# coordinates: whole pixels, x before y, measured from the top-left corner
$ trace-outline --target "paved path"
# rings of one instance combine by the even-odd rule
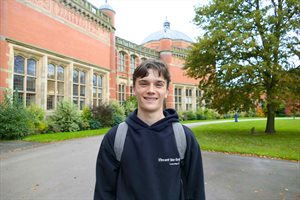
[[[53,143],[43,145],[34,143],[24,143],[16,149],[5,150],[4,144],[0,142],[0,200],[88,200],[92,199],[95,179],[95,162],[102,136],[92,137]],[[207,200],[296,200],[300,199],[300,163],[284,161],[240,156],[209,152],[203,152],[203,157],[206,187]]]

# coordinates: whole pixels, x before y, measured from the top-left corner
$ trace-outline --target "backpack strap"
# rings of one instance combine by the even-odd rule
[[[126,137],[128,128],[128,126],[126,122],[123,122],[119,124],[116,132],[114,144],[114,149],[116,156],[117,159],[120,163],[123,150]]]
[[[187,144],[186,137],[183,126],[178,122],[173,122],[175,123],[172,123],[174,133],[177,147],[180,157],[181,160],[183,160],[185,155]]]
[[[114,149],[116,156],[117,159],[120,163],[124,146],[128,128],[128,126],[126,122],[123,122],[119,124],[116,132],[114,143]],[[180,157],[181,160],[185,159],[184,158],[187,144],[186,137],[183,126],[178,122],[173,122],[172,125],[175,137],[177,147]]]

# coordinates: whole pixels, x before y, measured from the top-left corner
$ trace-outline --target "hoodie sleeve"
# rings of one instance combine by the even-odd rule
[[[187,141],[187,147],[185,155],[184,163],[182,169],[182,177],[183,185],[185,200],[205,200],[205,193],[204,180],[203,169],[202,158],[201,154],[200,147],[193,133],[189,128],[185,127],[184,127],[186,135]]]
[[[116,194],[117,180],[118,172],[120,164],[116,159],[116,157],[114,151],[114,140],[116,129],[116,127],[114,127],[105,135],[102,141],[99,151],[96,164],[96,181],[94,195],[94,200],[116,200]]]

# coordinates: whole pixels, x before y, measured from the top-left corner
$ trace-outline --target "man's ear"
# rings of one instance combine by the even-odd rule
[[[135,86],[133,86],[133,93],[135,97],[136,95],[136,93]]]
[[[166,99],[169,93],[169,89],[168,87],[165,95],[165,97]]]

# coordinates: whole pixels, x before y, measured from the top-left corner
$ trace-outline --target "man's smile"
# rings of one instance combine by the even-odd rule
[[[154,101],[158,99],[159,98],[153,97],[144,97],[145,100],[150,101]]]

